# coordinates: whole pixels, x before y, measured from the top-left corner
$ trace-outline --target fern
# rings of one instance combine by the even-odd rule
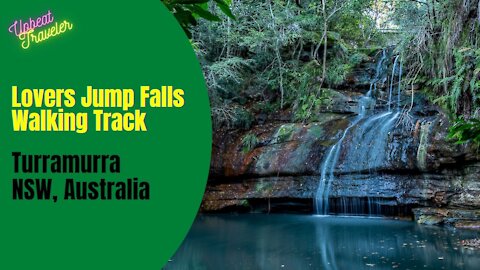
[[[250,133],[243,137],[242,142],[242,151],[243,153],[247,153],[254,149],[257,145],[258,143],[258,139],[256,135],[252,133]]]
[[[452,139],[455,139],[457,144],[462,144],[466,143],[471,142],[476,145],[480,145],[480,120],[476,119],[471,119],[467,121],[462,118],[458,118],[455,123],[450,129],[448,137]]]

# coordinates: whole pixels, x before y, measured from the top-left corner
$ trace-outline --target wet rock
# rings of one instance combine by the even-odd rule
[[[258,176],[281,175],[309,175],[316,174],[324,153],[328,147],[332,145],[339,130],[344,129],[348,122],[343,116],[324,115],[324,121],[306,125],[299,123],[282,123],[258,126],[246,132],[235,131],[215,134],[211,166],[211,178],[226,177],[246,177],[253,175]],[[256,137],[257,144],[250,149],[245,147],[245,136]]]
[[[443,223],[443,218],[435,216],[430,216],[422,215],[418,217],[417,221],[419,224],[430,225],[439,225]]]
[[[304,208],[312,211],[313,200],[312,199],[315,195],[318,178],[315,176],[275,176],[268,177],[245,179],[224,183],[223,181],[214,179],[210,180],[201,206],[201,211],[208,212],[225,211],[229,208],[240,207],[252,207],[252,202],[257,203],[262,199],[272,200],[278,203],[281,202],[284,204],[289,201],[293,203],[297,202],[304,201]],[[304,212],[301,208],[298,212]]]
[[[346,114],[353,114],[358,112],[358,99],[362,94],[358,92],[348,91],[338,91],[330,89],[323,89],[324,95],[328,97],[328,99],[322,107],[321,111],[325,113]],[[320,114],[318,119],[321,121],[322,114]]]
[[[460,221],[454,224],[456,228],[465,229],[471,229],[480,230],[480,221]]]
[[[341,148],[330,195],[334,199],[348,198],[377,199],[392,206],[422,209],[412,212],[418,221],[425,224],[442,224],[463,226],[480,219],[480,197],[480,165],[478,152],[470,146],[457,145],[447,139],[449,124],[447,117],[438,109],[421,100],[409,114],[399,115],[386,137],[385,151],[372,150],[366,145],[362,145],[366,140],[365,136],[356,134],[365,119],[347,133]],[[260,202],[275,203],[279,208],[293,205],[311,211],[320,179],[320,169],[331,146],[338,142],[344,131],[356,117],[359,93],[345,90],[331,93],[332,103],[319,114],[316,121],[309,124],[267,121],[246,131],[226,130],[215,132],[210,177],[202,206],[202,211],[228,211],[234,209],[247,211]],[[380,137],[374,131],[367,141],[372,143]],[[378,159],[377,152],[385,156]]]
[[[480,229],[480,210],[471,209],[451,208],[434,208],[431,207],[427,208],[417,208],[413,210],[415,216],[415,220],[420,224],[435,225],[443,224],[451,226],[458,228],[467,229]]]
[[[480,239],[469,239],[467,240],[463,240],[459,243],[463,246],[469,248],[475,249],[479,249],[480,247]]]

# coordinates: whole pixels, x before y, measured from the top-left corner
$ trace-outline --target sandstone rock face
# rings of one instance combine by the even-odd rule
[[[480,229],[480,209],[475,210],[454,208],[453,209],[437,208],[417,208],[413,210],[414,212],[416,221],[421,224],[432,225],[442,225],[442,224],[454,226],[454,227],[464,229]]]
[[[425,224],[450,224],[461,227],[477,227],[480,213],[473,209],[480,209],[480,164],[477,151],[468,146],[457,145],[447,139],[449,122],[441,111],[425,102],[417,102],[408,114],[399,114],[387,135],[384,150],[374,152],[364,143],[375,142],[376,134],[371,134],[369,139],[362,135],[367,130],[360,130],[368,118],[363,119],[346,133],[334,171],[335,177],[329,193],[331,200],[357,199],[362,200],[376,200],[380,207],[401,208],[412,214],[412,208],[426,209],[413,211],[418,221]],[[280,122],[257,125],[247,131],[223,131],[215,133],[210,176],[202,206],[202,211],[243,211],[280,212],[297,211],[314,213],[314,203],[320,179],[322,165],[331,147],[339,141],[345,131],[357,117],[359,93],[348,95],[339,92],[336,100],[318,116],[319,121],[310,124]],[[377,107],[386,105],[377,102]],[[466,215],[462,219],[457,215]]]

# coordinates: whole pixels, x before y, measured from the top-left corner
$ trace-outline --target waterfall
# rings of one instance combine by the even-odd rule
[[[382,51],[382,55],[380,59],[377,64],[374,78],[370,86],[370,93],[372,85],[374,86],[374,94],[376,94],[377,88],[377,84],[381,77],[379,76],[381,75],[380,72],[382,71],[382,67],[385,60],[387,56],[386,54],[386,50],[384,48]]]
[[[399,57],[398,54],[395,58],[392,73],[390,83],[389,92],[388,109],[389,113],[391,111],[392,97],[393,87],[394,83],[395,75],[396,68]]]
[[[328,209],[329,201],[329,192],[331,189],[331,185],[334,179],[334,171],[336,167],[339,157],[342,144],[349,130],[353,127],[364,118],[368,102],[373,99],[370,98],[371,90],[367,93],[367,96],[361,98],[359,102],[360,111],[358,115],[352,122],[344,131],[343,134],[337,143],[332,146],[329,151],[327,157],[322,166],[321,171],[321,177],[319,186],[317,190],[316,199],[316,210],[317,214],[327,215],[329,208]]]
[[[389,91],[389,101],[388,111],[373,113],[375,101],[371,94],[376,92],[377,84],[385,71],[382,67],[386,57],[385,49],[377,64],[375,75],[371,81],[370,88],[366,95],[360,98],[358,102],[359,111],[357,115],[343,132],[339,139],[329,150],[321,166],[320,179],[316,194],[315,202],[316,214],[328,215],[332,209],[330,206],[330,194],[335,178],[335,171],[345,174],[352,173],[373,173],[376,169],[381,168],[386,165],[387,155],[387,145],[389,134],[401,112],[391,112],[391,106],[394,76],[399,59],[399,55],[395,57]],[[363,200],[359,198],[341,197],[338,204],[334,209],[346,214],[380,214],[379,200],[375,198],[367,198]],[[339,164],[342,148],[345,153],[344,161]],[[400,101],[400,84],[398,87],[398,98]],[[400,71],[399,82],[401,79],[402,67],[400,64]],[[362,205],[365,201],[366,206]]]
[[[401,97],[401,86],[403,63],[404,62],[400,61],[399,75],[398,84],[397,99],[397,107],[398,111],[400,109]]]
[[[388,133],[394,124],[394,120],[398,117],[398,113],[386,112],[384,113],[374,115],[365,120],[356,130],[356,131],[352,136],[351,142],[347,148],[348,154],[344,162],[344,166],[343,171],[365,173],[365,170],[370,170],[367,172],[371,172],[377,168],[381,168],[386,157],[386,151]]]

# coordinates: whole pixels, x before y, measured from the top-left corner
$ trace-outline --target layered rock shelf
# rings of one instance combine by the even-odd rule
[[[379,207],[389,208],[388,213],[395,215],[414,215],[419,222],[427,224],[451,224],[458,227],[475,227],[480,216],[478,211],[468,210],[480,207],[480,164],[476,150],[470,146],[454,144],[447,137],[449,122],[441,110],[418,98],[411,111],[397,121],[388,136],[387,149],[384,160],[370,166],[351,166],[352,160],[350,148],[363,146],[352,144],[356,126],[346,136],[340,155],[330,193],[331,202],[346,200],[355,201],[362,207],[362,201],[375,200]],[[276,121],[257,125],[247,131],[225,130],[215,133],[210,177],[201,209],[205,212],[245,211],[252,212],[300,212],[313,213],[315,197],[320,179],[320,167],[329,148],[338,141],[340,136],[356,116],[355,109],[360,93],[337,91],[331,104],[318,117],[319,121],[307,124]],[[366,160],[358,160],[359,165]]]

